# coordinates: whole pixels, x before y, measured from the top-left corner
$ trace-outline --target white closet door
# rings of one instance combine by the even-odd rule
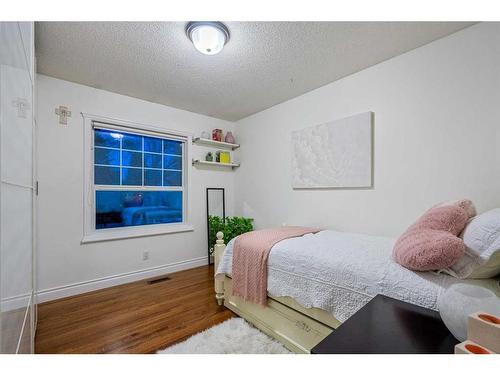
[[[0,293],[1,300],[0,329],[1,353],[33,353],[33,266],[33,138],[33,84],[34,80],[33,59],[33,23],[16,23],[2,22],[0,26],[0,172],[1,179],[0,192]]]

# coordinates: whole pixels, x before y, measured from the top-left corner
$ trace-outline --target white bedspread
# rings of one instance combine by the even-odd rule
[[[438,295],[453,283],[462,282],[473,283],[487,287],[500,295],[498,280],[460,280],[447,275],[428,272],[413,272],[395,263],[390,256],[395,239],[326,230],[318,233],[281,241],[272,248],[268,261],[268,294],[278,297],[289,296],[305,307],[316,307],[330,312],[341,322],[346,320],[378,293],[414,304],[436,310]],[[217,276],[231,275],[233,239],[228,244],[217,271]]]

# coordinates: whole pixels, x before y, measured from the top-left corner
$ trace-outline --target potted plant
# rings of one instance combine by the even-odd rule
[[[209,222],[209,237],[210,251],[213,252],[213,248],[216,242],[216,236],[217,232],[222,231],[224,234],[224,241],[226,244],[232,239],[243,233],[249,232],[253,230],[253,218],[237,217],[227,217],[224,221],[221,217],[217,216],[210,215],[208,218]]]

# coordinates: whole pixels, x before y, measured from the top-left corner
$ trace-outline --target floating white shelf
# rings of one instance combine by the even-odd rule
[[[224,167],[228,168],[228,167],[232,168],[236,168],[240,166],[240,164],[236,163],[227,163],[213,162],[196,159],[193,159],[192,162],[193,165],[204,165],[220,167]]]
[[[215,141],[210,139],[200,138],[198,137],[193,139],[193,143],[195,144],[202,145],[219,148],[225,149],[229,149],[234,150],[240,147],[240,145],[239,144],[235,144],[224,142]]]

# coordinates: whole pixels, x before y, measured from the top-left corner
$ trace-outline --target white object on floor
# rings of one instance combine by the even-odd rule
[[[301,237],[284,240],[273,246],[268,259],[268,293],[276,297],[289,296],[306,308],[315,307],[329,312],[339,321],[344,322],[378,293],[403,301],[438,311],[438,296],[454,283],[464,283],[482,286],[500,295],[500,290],[495,279],[469,280],[461,280],[448,275],[429,272],[413,272],[392,261],[392,250],[395,240],[391,238],[326,230],[313,234],[309,234]],[[227,245],[217,271],[217,277],[221,278],[224,274],[231,275],[233,239]]]
[[[280,343],[253,327],[241,318],[233,318],[195,335],[184,341],[157,352],[157,354],[287,354],[292,353]]]

